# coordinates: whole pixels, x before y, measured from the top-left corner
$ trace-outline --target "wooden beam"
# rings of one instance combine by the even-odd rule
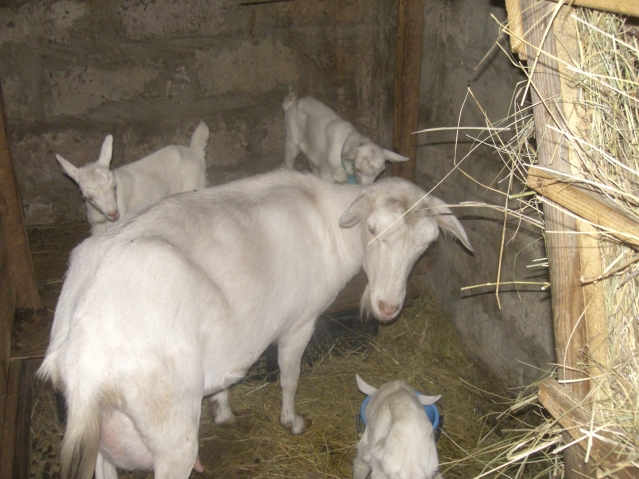
[[[552,205],[544,204],[545,229],[554,233],[545,234],[546,252],[548,257],[556,357],[559,379],[570,381],[567,387],[572,395],[579,400],[585,398],[590,388],[590,382],[587,376],[580,368],[584,361],[582,348],[586,343],[586,328],[581,319],[584,309],[582,290],[579,281],[580,261],[578,240],[575,235],[576,227],[575,219]],[[562,109],[558,99],[561,98],[561,85],[556,59],[556,49],[554,31],[550,24],[553,18],[552,11],[557,5],[549,1],[521,0],[522,20],[526,41],[527,73],[531,79],[530,89],[534,120],[538,162],[542,166],[570,173],[570,165],[565,143],[557,128],[562,115]],[[576,479],[588,474],[587,466],[574,446],[564,451],[565,478]],[[539,49],[547,54],[538,54]]]
[[[514,34],[509,35],[511,48],[512,51],[519,56],[520,60],[525,61],[526,59],[526,49],[522,39],[524,36],[523,27],[521,17],[521,7],[520,0],[506,0],[506,6],[508,22],[508,30]]]
[[[545,235],[550,277],[556,350],[560,379],[574,380],[569,388],[577,399],[585,397],[589,389],[588,377],[580,371],[580,365],[583,361],[581,350],[586,342],[584,326],[580,319],[584,309],[583,298],[579,281],[579,258],[575,219],[554,206],[545,204],[544,211],[546,230],[554,232]],[[553,31],[548,25],[552,18],[551,11],[557,6],[550,1],[522,0],[522,19],[527,41],[528,74],[532,74],[531,91],[537,148],[538,162],[542,166],[570,173],[566,147],[558,128],[558,119],[563,116],[557,99],[562,94],[555,54],[555,39]],[[538,56],[536,46],[549,54]]]
[[[639,17],[639,1],[635,0],[574,0],[569,3],[575,6],[579,6],[621,14]]]
[[[0,215],[2,219],[6,237],[7,257],[12,279],[15,285],[17,307],[36,309],[40,307],[40,301],[29,248],[22,209],[22,204],[10,152],[7,133],[5,127],[3,98],[0,88]]]
[[[15,292],[14,285],[6,260],[4,238],[2,223],[0,219],[0,411],[4,411],[6,397],[6,393],[8,386],[10,351],[11,351],[11,335],[13,326],[15,309]],[[5,418],[5,415],[0,415],[0,432],[2,429]]]
[[[557,40],[556,44],[562,92],[562,104],[567,128],[573,135],[582,136],[580,124],[586,116],[585,106],[582,101],[581,90],[578,86],[577,74],[567,67],[581,57],[576,23],[574,17],[574,8],[563,5],[553,27]],[[585,307],[583,319],[585,324],[588,361],[588,373],[591,378],[599,378],[602,374],[602,370],[608,367],[608,328],[606,318],[605,298],[603,281],[596,281],[582,286],[583,300]],[[600,242],[602,238],[597,229],[586,221],[578,220],[576,224],[579,234],[577,238],[578,242],[581,277],[600,277],[603,272],[603,263]],[[568,149],[569,162],[576,176],[581,170],[581,159],[570,143]],[[595,393],[597,397],[604,394],[599,388]]]
[[[553,379],[548,379],[540,383],[538,395],[540,402],[567,432],[573,440],[579,440],[578,444],[585,452],[589,443],[580,429],[591,423],[591,414],[588,407],[576,403],[569,393],[566,387],[561,385]],[[597,467],[609,468],[616,468],[618,464],[623,464],[625,459],[630,459],[613,435],[604,431],[598,431],[597,435],[605,439],[600,439],[593,437],[590,457]],[[614,477],[621,479],[636,479],[639,475],[639,468],[630,465],[615,472]]]
[[[616,238],[634,248],[639,250],[639,223],[625,214],[609,205],[606,201],[594,194],[576,186],[577,181],[560,174],[537,168],[531,167],[528,174],[527,185],[541,195],[551,200],[580,217],[596,225],[600,226]]]
[[[4,478],[23,479],[29,479],[30,423],[32,400],[32,387],[31,378],[37,366],[33,360],[19,360],[10,362],[9,384],[4,412],[5,419],[2,430],[0,449],[0,477]]]
[[[396,41],[395,64],[394,117],[393,143],[395,151],[410,158],[405,162],[393,163],[391,168],[392,174],[410,180],[414,180],[416,167],[416,137],[413,133],[418,129],[422,56],[424,10],[425,0],[400,0],[398,6],[397,32]]]

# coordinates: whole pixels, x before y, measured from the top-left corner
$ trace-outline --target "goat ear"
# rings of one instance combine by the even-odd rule
[[[434,216],[440,228],[447,232],[451,233],[457,237],[469,251],[474,251],[474,249],[470,243],[464,229],[461,224],[453,214],[449,208],[445,206],[445,202],[438,198],[428,195],[423,201],[428,205],[430,213]]]
[[[112,135],[107,135],[102,145],[100,155],[97,163],[103,166],[108,168],[110,164],[112,157],[112,153],[113,139]]]
[[[347,151],[342,153],[342,156],[344,160],[350,161],[354,161],[357,157],[358,151],[358,147],[354,147]]]
[[[373,209],[373,205],[372,201],[368,195],[364,193],[361,193],[342,216],[339,220],[339,226],[342,228],[350,228],[357,224],[369,216]]]
[[[78,184],[78,168],[62,157],[58,154],[56,154],[56,158],[58,162],[68,176],[72,178]]]
[[[356,378],[359,390],[363,393],[369,396],[376,392],[378,388],[375,388],[367,383],[357,374],[356,373]]]
[[[441,399],[441,395],[435,396],[431,396],[417,395],[417,397],[419,401],[422,405],[427,406],[431,405],[435,403],[440,399]]]
[[[392,162],[402,162],[407,161],[410,159],[409,158],[398,154],[386,149],[383,149],[384,158],[389,161]]]

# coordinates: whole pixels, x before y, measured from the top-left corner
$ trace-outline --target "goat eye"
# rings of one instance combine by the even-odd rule
[[[376,236],[374,227],[373,227],[370,225],[368,225],[367,230],[368,228],[368,233],[372,235],[372,236]]]

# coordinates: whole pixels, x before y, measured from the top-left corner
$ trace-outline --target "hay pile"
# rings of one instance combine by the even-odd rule
[[[610,13],[580,8],[572,13],[577,32],[578,55],[557,58],[563,75],[562,82],[576,91],[574,108],[577,121],[572,121],[567,117],[558,119],[562,136],[571,149],[571,174],[567,175],[569,180],[605,199],[632,220],[639,221],[639,21]],[[579,442],[586,445],[586,460],[592,464],[592,437],[607,437],[609,444],[620,446],[625,454],[609,458],[608,465],[597,468],[597,477],[611,477],[628,465],[639,465],[639,255],[623,238],[639,239],[636,227],[629,231],[612,231],[602,225],[590,223],[598,232],[603,275],[579,278],[582,284],[603,284],[607,341],[605,354],[589,355],[589,345],[582,345],[586,358],[579,366],[589,377],[592,389],[582,405],[590,412],[589,422],[578,425]],[[545,234],[541,204],[545,199],[524,188],[530,166],[537,163],[532,106],[521,99],[528,86],[520,85],[513,96],[514,114],[498,122],[487,121],[487,131],[475,139],[477,144],[491,144],[504,161],[506,176],[495,181],[508,181],[510,186],[506,212],[511,217],[540,226],[540,233]],[[506,469],[536,461],[549,477],[560,477],[564,474],[561,452],[572,444],[565,444],[562,433],[566,430],[539,405],[535,392],[535,384],[523,392],[504,415],[523,406],[533,409],[542,422],[534,427],[525,424],[497,447],[488,447],[475,453],[492,463],[483,475],[497,475]],[[502,133],[506,127],[514,131],[514,136],[503,139]],[[504,25],[504,32],[517,37],[517,32]],[[557,44],[558,51],[564,47],[561,37]]]
[[[230,402],[240,424],[235,428],[222,428],[214,425],[208,403],[203,402],[200,436],[200,457],[206,469],[204,475],[192,474],[192,478],[264,478],[268,477],[315,478],[352,478],[352,464],[358,440],[356,417],[365,395],[358,392],[354,375],[358,373],[375,386],[396,378],[404,378],[419,392],[443,395],[438,407],[444,418],[443,432],[438,442],[438,450],[443,472],[447,479],[474,477],[485,468],[485,459],[462,460],[478,448],[501,441],[502,429],[513,429],[511,421],[495,422],[493,418],[504,408],[504,395],[467,355],[455,337],[450,322],[428,290],[424,289],[421,297],[392,324],[381,326],[378,337],[368,338],[358,350],[329,350],[311,369],[305,362],[296,403],[297,411],[313,420],[310,430],[299,436],[292,436],[279,425],[281,390],[278,382],[249,380],[230,389]],[[46,387],[37,390],[32,420],[31,478],[57,477],[59,450],[63,429],[57,422],[53,393]],[[120,478],[144,478],[153,476],[147,473],[121,473]]]

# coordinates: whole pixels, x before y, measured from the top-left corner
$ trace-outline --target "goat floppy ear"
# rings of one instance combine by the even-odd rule
[[[78,184],[78,168],[62,157],[58,154],[56,154],[56,158],[58,162],[68,176],[73,179]]]
[[[108,168],[110,164],[112,157],[112,151],[113,139],[112,135],[107,135],[102,145],[100,155],[97,163],[103,166]]]
[[[461,224],[453,214],[449,208],[445,206],[445,202],[438,198],[429,195],[422,200],[426,204],[429,209],[429,213],[435,218],[440,228],[447,232],[451,233],[461,241],[468,250],[474,251],[474,249],[470,243],[464,229]]]
[[[386,149],[383,149],[384,158],[389,161],[392,162],[402,162],[407,161],[410,159],[409,158],[398,154]]]
[[[370,396],[377,391],[377,388],[375,388],[364,381],[360,376],[356,374],[356,378],[359,390],[363,393],[369,396]]]
[[[344,214],[339,218],[339,226],[342,228],[350,228],[357,224],[369,216],[373,209],[373,203],[370,197],[365,193],[361,193],[355,200]]]
[[[438,401],[441,397],[441,395],[435,396],[431,396],[417,395],[417,397],[419,401],[422,405],[427,406],[431,405]]]

